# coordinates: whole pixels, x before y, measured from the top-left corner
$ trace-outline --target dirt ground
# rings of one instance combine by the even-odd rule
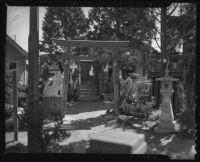
[[[140,133],[145,135],[145,140],[147,143],[147,150],[146,154],[158,154],[167,155],[173,159],[194,159],[194,155],[196,154],[195,147],[195,139],[183,137],[178,134],[162,134],[164,135],[155,134],[153,130],[146,129],[142,130],[139,130],[132,127],[126,127],[122,125],[117,124],[116,119],[112,118],[109,119],[105,118],[106,109],[104,104],[100,102],[90,102],[92,103],[84,102],[76,103],[72,106],[68,107],[67,113],[64,119],[64,126],[70,131],[71,135],[69,138],[65,139],[58,144],[61,146],[66,146],[71,144],[73,147],[72,153],[87,153],[86,151],[89,146],[89,140],[92,135],[99,133],[106,130],[119,129],[123,131],[129,132],[135,132]],[[21,143],[25,146],[27,146],[27,132],[19,132],[19,142],[13,142],[13,132],[6,132],[6,148],[14,145],[17,143]],[[51,124],[47,125],[51,127]]]

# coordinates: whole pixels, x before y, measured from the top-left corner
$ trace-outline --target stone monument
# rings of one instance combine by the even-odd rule
[[[97,134],[92,135],[89,142],[89,148],[87,149],[87,153],[110,154],[145,154],[147,150],[147,144],[145,140],[144,134],[139,134],[135,132],[129,132],[118,129],[114,129],[116,130],[108,130],[101,132]]]
[[[157,81],[161,81],[161,88],[160,92],[162,96],[161,110],[161,114],[159,124],[158,122],[158,127],[155,128],[155,132],[158,133],[171,133],[177,131],[176,125],[175,124],[173,112],[171,100],[171,95],[173,94],[174,90],[172,86],[173,81],[177,81],[179,80],[168,75],[169,72],[168,67],[167,65],[165,72],[165,76],[160,78],[156,79]]]

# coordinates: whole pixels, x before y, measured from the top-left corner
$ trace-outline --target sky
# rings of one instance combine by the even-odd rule
[[[29,26],[29,11],[30,7],[20,7],[8,6],[7,11],[7,24],[6,31],[7,35],[16,40],[16,41],[24,50],[28,51],[28,44]],[[39,39],[41,42],[42,38],[42,22],[46,11],[45,7],[39,7]],[[90,8],[91,7],[83,7],[83,11],[86,17],[88,16],[88,12]]]
[[[16,41],[24,50],[28,51],[28,44],[29,26],[29,11],[30,7],[26,6],[28,7],[23,6],[23,7],[8,6],[7,9],[7,35],[16,40]],[[39,7],[39,39],[41,42],[42,38],[42,22],[46,11],[45,7]],[[88,16],[88,11],[92,8],[90,7],[82,7],[84,13],[87,18]],[[152,44],[152,48],[153,47],[159,51],[161,51],[160,50],[155,42],[153,40]],[[157,26],[160,28],[160,24],[158,22]],[[159,46],[160,44],[160,40],[158,40]],[[159,38],[159,34],[157,37]]]

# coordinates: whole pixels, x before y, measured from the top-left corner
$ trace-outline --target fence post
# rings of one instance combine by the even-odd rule
[[[17,141],[18,141],[18,116],[17,112],[18,108],[18,101],[17,86],[17,73],[16,71],[18,70],[14,70],[13,73],[13,99],[14,115],[14,122],[13,120],[14,128],[14,140]]]

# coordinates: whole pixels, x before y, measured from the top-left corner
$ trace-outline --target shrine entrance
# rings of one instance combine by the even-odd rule
[[[95,62],[91,60],[81,61],[81,59],[79,63],[80,65],[80,70],[79,68],[80,74],[80,80],[79,97],[79,101],[98,101],[98,91],[97,87],[98,87],[96,82],[95,73],[95,66],[94,64]]]
[[[94,62],[92,61],[81,61],[80,63],[81,75],[80,73],[81,77],[81,83],[90,84],[92,82],[94,82]]]
[[[117,57],[117,49],[122,48],[127,48],[129,43],[129,41],[117,41],[117,39],[115,35],[114,40],[115,41],[101,41],[81,40],[62,40],[54,39],[53,41],[58,45],[61,47],[65,47],[64,48],[65,53],[61,59],[65,61],[64,66],[64,77],[63,81],[62,100],[62,110],[63,116],[66,114],[67,104],[68,85],[69,79],[69,62],[71,58],[76,61],[77,59],[78,61],[79,67],[82,67],[81,72],[78,74],[82,76],[78,78],[81,80],[81,85],[83,85],[82,80],[84,84],[84,82],[93,81],[93,76],[94,78],[96,73],[97,74],[98,73],[93,70],[95,69],[92,64],[93,61],[106,60],[111,62],[112,70],[112,81],[114,93],[114,107],[115,115],[118,115],[119,97],[119,73],[118,60],[121,59]],[[91,55],[85,56],[76,56],[71,54],[72,50],[71,51],[72,47],[86,47],[93,48],[97,47],[110,49],[112,51],[111,56],[105,57],[107,58],[100,56],[96,56],[92,53]]]

